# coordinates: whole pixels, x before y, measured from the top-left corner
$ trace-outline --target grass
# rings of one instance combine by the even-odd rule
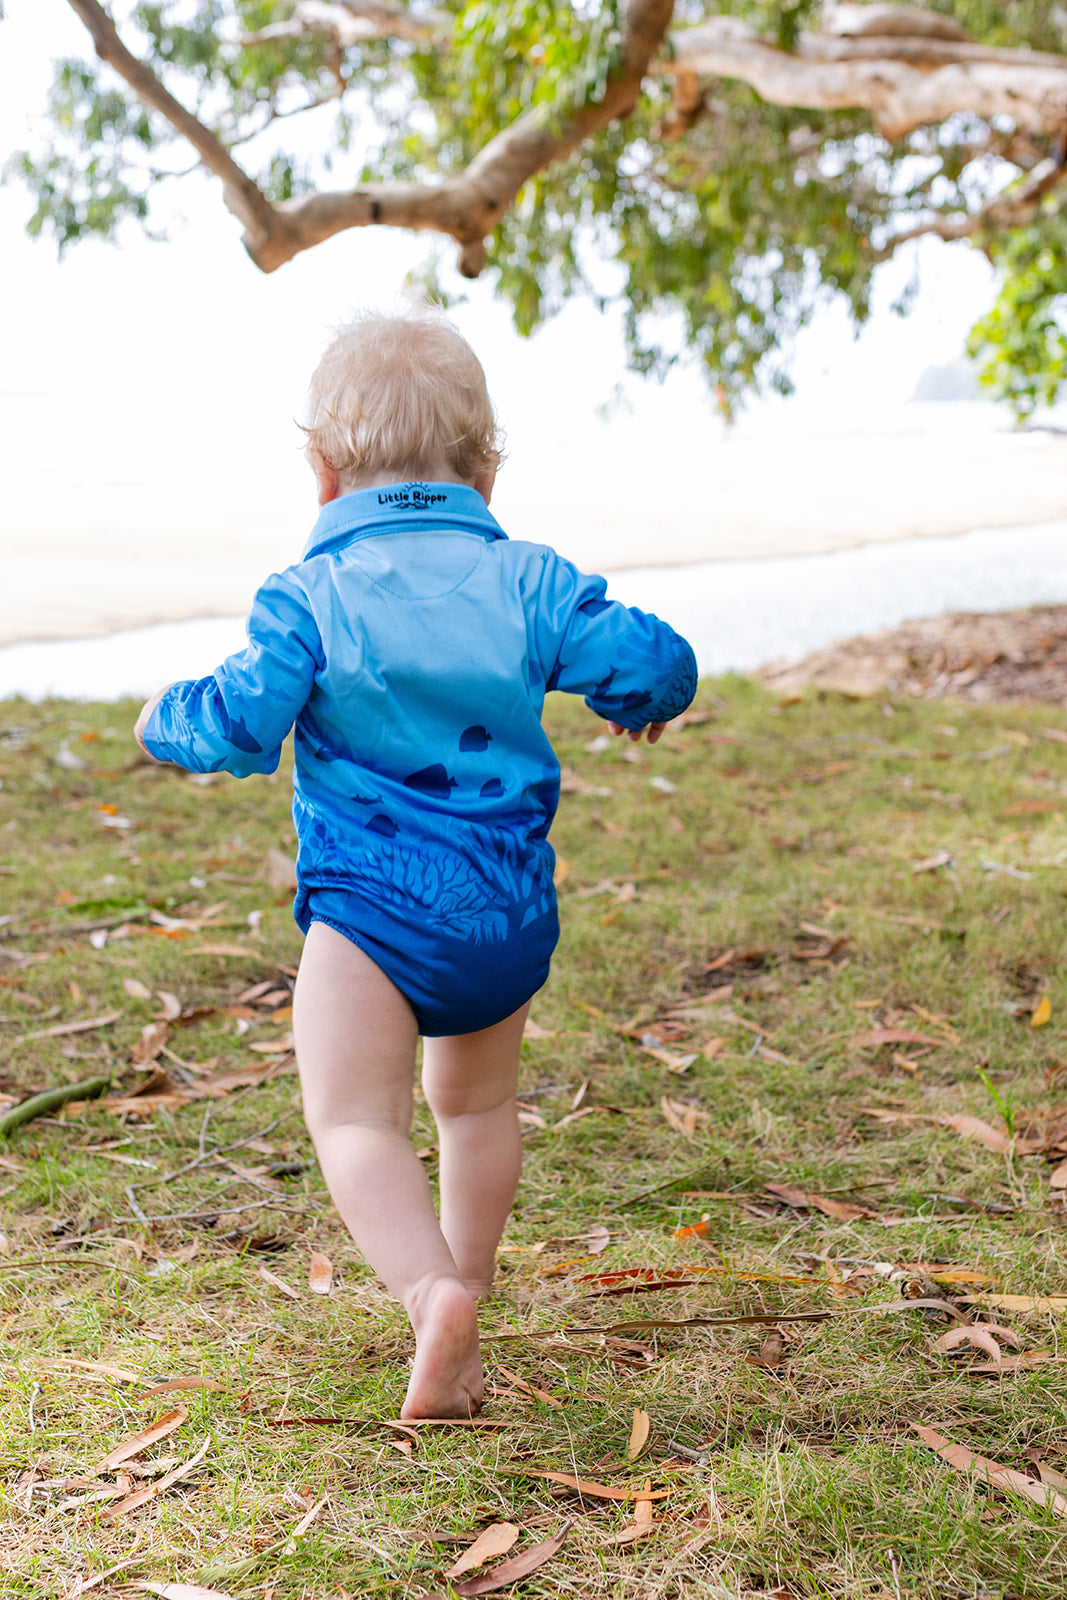
[[[292,855],[287,779],[202,781],[135,762],[131,706],[4,703],[0,716],[0,1088],[8,1097],[113,1071],[113,1101],[158,1072],[151,1116],[91,1101],[28,1125],[0,1148],[5,1253],[0,1254],[0,1596],[54,1596],[118,1567],[90,1593],[118,1595],[129,1581],[205,1583],[240,1599],[447,1594],[443,1571],[488,1521],[520,1523],[516,1553],[570,1525],[562,1550],[523,1582],[524,1596],[1053,1599],[1067,1588],[1067,1529],[1051,1511],[954,1470],[918,1439],[913,1421],[1014,1469],[1067,1472],[1066,1367],[1052,1360],[992,1377],[973,1372],[988,1356],[938,1350],[948,1316],[878,1308],[909,1294],[1067,1293],[1062,1202],[1042,1155],[1021,1155],[1038,1110],[1066,1103],[1062,954],[1067,852],[1067,747],[1043,736],[1055,710],[845,701],[831,695],[780,706],[744,679],[704,685],[696,719],[657,746],[588,748],[598,730],[579,705],[551,703],[548,720],[568,774],[557,826],[563,941],[524,1053],[526,1169],[485,1328],[491,1428],[394,1430],[412,1344],[404,1321],[353,1252],[325,1195],[300,1118],[283,991],[300,952],[273,852]],[[649,1537],[617,1543],[635,1508],[575,1494],[535,1470],[665,1491]],[[1042,1308],[987,1312],[1031,1350],[1060,1351],[1062,1313]],[[143,1505],[103,1520],[119,1472],[136,1490],[207,1442],[201,1464]],[[628,1322],[816,1312],[826,1321],[561,1333]],[[180,1404],[188,1420],[132,1462],[95,1474],[114,1446]],[[164,991],[197,1017],[173,1026],[154,1065],[130,1065]],[[691,1269],[686,1284],[604,1296],[583,1274]],[[268,1073],[215,1098],[179,1099],[190,1082],[252,1067]],[[936,1119],[964,1113],[1019,1139],[998,1151]],[[771,1182],[863,1208],[838,1217],[772,1196]],[[308,1291],[310,1249],[329,1255],[337,1276],[329,1297]],[[635,1407],[648,1412],[652,1432],[638,1461],[626,1459]],[[873,1029],[924,1033],[944,1043],[854,1043]],[[433,1173],[433,1126],[420,1106],[415,1136]],[[211,1380],[213,1388],[144,1392],[175,1378]],[[116,1013],[118,1018],[78,1033],[43,1030]],[[599,1225],[611,1241],[593,1256],[585,1236]],[[1028,1021],[1045,994],[1051,1020]]]

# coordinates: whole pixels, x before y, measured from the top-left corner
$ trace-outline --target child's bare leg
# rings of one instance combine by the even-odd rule
[[[402,1414],[406,1417],[468,1415],[477,1410],[483,1396],[476,1309],[438,1224],[426,1176],[409,1142],[417,1029],[408,1001],[371,959],[336,931],[316,922],[308,933],[294,997],[294,1031],[306,1119],[331,1196],[362,1254],[408,1312],[417,1338],[416,1358]]]
[[[441,1227],[464,1282],[474,1297],[486,1297],[492,1286],[496,1251],[514,1199],[521,1167],[522,1155],[516,1100],[521,1040],[528,1004],[496,1026],[467,1035],[424,1040],[422,1083],[439,1131]]]

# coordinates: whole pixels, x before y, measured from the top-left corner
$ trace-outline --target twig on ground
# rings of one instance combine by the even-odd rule
[[[106,1092],[111,1085],[111,1074],[103,1074],[76,1084],[59,1086],[42,1092],[12,1108],[0,1117],[0,1139],[9,1137],[27,1122],[46,1115],[73,1101],[97,1098]]]

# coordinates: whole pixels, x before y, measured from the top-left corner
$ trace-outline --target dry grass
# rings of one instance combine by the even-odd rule
[[[989,1357],[939,1351],[947,1316],[880,1309],[951,1266],[988,1275],[983,1285],[940,1282],[939,1297],[985,1291],[1064,1294],[1062,1207],[1043,1156],[1021,1154],[1038,1108],[1062,1105],[1067,748],[1042,736],[1052,711],[810,700],[783,708],[742,680],[705,687],[705,712],[655,749],[587,749],[597,730],[578,706],[553,704],[550,721],[572,777],[553,838],[568,867],[560,890],[565,937],[526,1052],[527,1168],[486,1327],[491,1429],[396,1431],[411,1346],[405,1323],[356,1257],[321,1189],[284,1048],[285,1006],[237,1002],[257,982],[282,987],[299,954],[284,892],[269,887],[268,851],[292,852],[286,781],[203,782],[132,763],[129,707],[7,704],[0,711],[1,912],[0,1089],[12,1095],[110,1070],[125,1090],[147,1078],[129,1059],[164,990],[205,1015],[170,1033],[162,1066],[180,1089],[199,1076],[277,1062],[266,1082],[134,1117],[85,1103],[28,1126],[0,1150],[3,1205],[0,1596],[60,1595],[119,1565],[91,1594],[118,1595],[128,1581],[206,1583],[231,1596],[443,1595],[443,1571],[486,1522],[521,1523],[517,1552],[571,1524],[564,1549],[522,1585],[529,1596],[892,1597],[1053,1600],[1067,1583],[1064,1525],[1051,1511],[951,1470],[913,1434],[914,1420],[1015,1469],[1067,1472],[1064,1366],[1052,1360],[996,1378],[970,1370]],[[618,1543],[635,1510],[532,1475],[535,1469],[666,1491],[647,1537]],[[102,1517],[120,1471],[142,1487],[208,1441],[191,1475],[111,1521]],[[181,1403],[188,1420],[130,1464],[95,1474],[114,1445]],[[818,1312],[827,1320],[780,1324],[573,1332],[625,1322]],[[1059,1353],[1062,1313],[991,1310],[1029,1349]],[[583,1274],[690,1270],[687,1284],[605,1296]],[[837,1217],[771,1196],[767,1183],[789,1184],[872,1213]],[[963,1112],[1020,1138],[999,1152],[934,1119]],[[309,1249],[328,1253],[338,1274],[331,1296],[308,1291]],[[877,1027],[932,1034],[944,1044],[852,1045]],[[637,1462],[626,1460],[635,1405],[650,1414],[651,1436]],[[24,1036],[116,1011],[118,1020],[82,1033]],[[219,901],[211,929],[139,921],[149,910],[192,924]],[[212,1388],[147,1395],[154,1382],[209,1379]],[[653,1032],[669,1056],[696,1057],[681,1073],[640,1042]],[[421,1109],[415,1136],[433,1170],[433,1129]],[[1028,1025],[1042,994],[1052,1002],[1047,1026]],[[586,1233],[599,1225],[611,1241],[591,1257]],[[734,992],[701,1008],[693,1003],[732,980]],[[672,1236],[707,1215],[703,1235]]]

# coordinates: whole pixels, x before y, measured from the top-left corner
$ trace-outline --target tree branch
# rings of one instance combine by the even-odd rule
[[[297,254],[346,229],[376,224],[439,232],[451,236],[460,246],[459,269],[464,276],[475,278],[485,264],[485,241],[527,181],[538,172],[570,155],[591,134],[632,110],[647,68],[661,46],[674,8],[670,0],[632,0],[625,19],[622,47],[599,100],[590,95],[576,106],[539,106],[491,139],[460,174],[437,185],[411,183],[367,184],[347,192],[319,193],[285,202],[278,209],[286,224],[265,247],[245,245],[264,271],[274,270]]]
[[[245,227],[247,239],[265,243],[276,226],[276,214],[270,202],[254,182],[236,163],[216,136],[167,90],[148,66],[132,54],[123,43],[109,14],[96,0],[67,0],[90,32],[97,55],[120,75],[143,103],[159,112],[196,150],[203,165],[222,181],[227,205]]]
[[[877,261],[888,260],[902,244],[920,237],[931,235],[950,241],[986,233],[992,234],[1023,226],[1035,216],[1046,197],[1067,180],[1067,162],[1052,157],[1036,166],[1024,184],[1005,195],[998,196],[979,211],[962,218],[938,217],[917,225],[892,237],[874,256]]]
[[[414,42],[431,40],[449,26],[451,19],[444,13],[432,11],[418,17],[393,0],[315,0],[299,0],[291,17],[243,37],[240,43],[247,48],[322,34],[340,47],[347,48],[381,38],[400,38]]]
[[[160,112],[194,146],[204,164],[223,181],[227,204],[245,225],[244,244],[252,260],[266,273],[277,269],[299,253],[344,230],[373,225],[435,231],[452,237],[460,246],[459,269],[465,276],[476,277],[485,263],[485,240],[528,180],[549,165],[566,158],[591,134],[631,111],[650,63],[661,46],[674,9],[671,0],[631,0],[623,26],[622,46],[599,100],[591,94],[577,104],[537,107],[490,140],[461,173],[436,185],[408,182],[366,184],[347,192],[314,193],[273,206],[214,136],[166,90],[149,67],[125,49],[107,12],[94,0],[68,0],[91,33],[98,56],[116,69],[142,101]],[[344,0],[350,10],[364,9],[362,0]]]
[[[826,34],[802,36],[793,55],[777,49],[736,18],[719,17],[673,36],[675,59],[660,68],[678,83],[679,112],[671,132],[692,120],[695,97],[694,78],[725,77],[748,82],[763,99],[773,104],[824,110],[865,109],[872,113],[877,130],[890,140],[898,140],[926,123],[941,122],[956,113],[971,112],[985,119],[1003,115],[1032,131],[1053,132],[1062,126],[1067,108],[1067,57],[1017,50],[994,49],[963,40],[891,34],[843,38]],[[900,8],[901,17],[921,15]]]

